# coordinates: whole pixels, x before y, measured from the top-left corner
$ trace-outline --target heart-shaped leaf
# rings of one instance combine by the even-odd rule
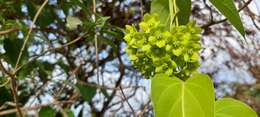
[[[243,103],[239,101],[229,98],[225,98],[221,99],[217,101],[216,100],[215,107],[215,117],[258,117],[256,113],[257,112],[253,112],[255,111],[250,108],[250,107]]]
[[[200,117],[214,117],[214,91],[213,84],[211,80],[207,75],[199,74],[194,75],[186,81],[185,82],[175,77],[168,77],[167,75],[159,74],[161,75],[156,75],[152,80],[152,84],[151,88],[152,92],[152,100],[154,105],[156,117],[195,117],[193,116]]]

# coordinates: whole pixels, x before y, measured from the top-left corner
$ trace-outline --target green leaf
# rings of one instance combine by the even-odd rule
[[[96,88],[92,87],[83,86],[79,84],[76,85],[76,86],[78,89],[80,93],[83,97],[85,101],[90,102],[95,95],[96,93]]]
[[[6,52],[4,55],[5,55],[5,60],[13,66],[15,66],[16,62],[20,52],[20,50],[23,44],[23,40],[19,39],[5,39],[4,42],[4,48]],[[23,54],[21,62],[27,58],[28,56],[28,52],[26,50],[26,48]]]
[[[110,17],[101,17],[101,16],[97,19],[96,23],[96,27],[99,27],[100,28],[104,26],[107,21]]]
[[[160,19],[161,23],[163,23],[167,25],[170,24],[170,17],[169,13],[170,15],[169,6],[169,0],[153,0],[151,6],[151,13],[161,14],[160,15]]]
[[[17,75],[18,79],[24,79],[25,78],[33,72],[36,67],[37,69],[38,64],[37,66],[37,61],[34,61],[29,64],[26,64],[18,73],[18,77]]]
[[[36,20],[36,24],[43,28],[44,28],[49,25],[53,22],[55,18],[55,14],[53,10],[51,8],[45,7],[47,8],[44,8],[40,15],[39,14],[39,18]]]
[[[5,40],[4,36],[0,36],[0,44],[1,46],[4,42],[4,38]]]
[[[101,90],[102,94],[107,98],[109,97],[109,95],[107,91],[108,90],[102,89]]]
[[[28,13],[31,18],[32,20],[35,14],[36,14],[37,10],[34,5],[33,2],[27,1],[25,1],[26,5],[28,9]]]
[[[49,107],[45,107],[41,108],[41,109],[39,113],[39,116],[42,117],[46,117],[47,114],[49,117],[54,117],[56,113],[57,112],[53,109]]]
[[[248,106],[245,104],[239,101],[229,98],[225,98],[221,99],[215,102],[215,117],[258,117],[256,112]]]
[[[72,111],[69,109],[67,108],[63,110],[67,113],[68,117],[74,117],[74,115]]]
[[[62,68],[65,72],[67,74],[68,74],[70,69],[68,65],[62,60],[61,59],[57,61],[57,65],[61,66],[59,67]]]
[[[152,86],[151,84],[152,92],[152,100],[154,105],[155,111],[155,115],[158,117],[194,117],[195,114],[198,117],[213,117],[214,115],[214,92],[213,83],[212,83],[210,78],[206,75],[201,74],[197,74],[190,78],[186,81],[185,82],[175,77],[168,77],[164,74],[159,74],[161,75],[156,75],[152,80]]]
[[[176,3],[179,9],[179,12],[177,14],[179,25],[184,25],[188,23],[189,22],[189,18],[191,13],[191,0],[176,0]]]
[[[69,16],[66,18],[67,23],[66,26],[70,29],[72,30],[76,29],[78,25],[82,25],[84,23],[77,17]]]
[[[10,90],[5,87],[0,87],[0,93],[1,91],[0,100],[0,105],[2,105],[7,102],[10,101],[12,101],[12,97],[11,92],[8,91]],[[1,82],[0,82],[1,84],[3,83]],[[3,78],[2,76],[1,79]],[[5,82],[7,81],[2,81]]]
[[[168,26],[170,23],[170,13],[169,4],[169,0],[153,0],[152,3],[151,9],[151,13],[155,13],[160,14],[160,21]],[[177,3],[178,9],[179,9],[177,14],[179,25],[184,25],[188,23],[189,21],[189,19],[191,11],[191,0],[176,0],[176,5]]]
[[[234,27],[239,31],[241,35],[245,36],[245,31],[242,23],[240,18],[238,10],[237,10],[233,0],[210,0],[211,3],[226,17],[227,17],[227,18]]]
[[[110,39],[105,36],[103,36],[103,35],[98,38],[102,39],[101,42],[102,43],[108,44],[109,45],[115,50],[117,50],[117,47],[115,43],[114,44],[114,40]],[[100,45],[102,45],[101,43]]]
[[[38,71],[40,79],[45,82],[46,81],[48,80],[48,75],[50,75],[53,71],[55,65],[50,63],[46,61],[37,61],[36,64],[39,68]]]

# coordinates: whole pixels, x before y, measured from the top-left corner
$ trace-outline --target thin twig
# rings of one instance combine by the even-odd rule
[[[125,65],[124,65],[120,55],[120,51],[117,51],[117,56],[119,63],[119,68],[118,66],[120,74],[120,75],[117,81],[116,80],[115,88],[118,88],[120,86],[125,74]],[[103,103],[103,106],[101,110],[98,114],[100,115],[98,116],[102,116],[109,107],[109,105],[113,99],[115,95],[117,92],[117,90],[113,90],[113,91],[106,101]],[[116,45],[118,46],[118,50],[120,50],[120,45]]]
[[[96,64],[97,68],[96,66],[97,72],[97,80],[98,84],[100,84],[99,77],[99,59],[98,52],[99,54],[98,45],[97,33],[97,29],[95,26],[95,33],[94,37],[95,45],[95,52],[96,56],[95,60]],[[96,21],[96,15],[95,17],[96,13],[96,0],[91,1],[93,2],[93,19],[95,23]]]
[[[22,111],[27,112],[28,111],[40,109],[40,108],[45,107],[52,105],[56,105],[65,104],[75,103],[75,101],[73,100],[70,100],[66,101],[55,101],[51,103],[39,105],[37,105],[33,107],[25,107],[21,108]],[[5,110],[0,112],[0,116],[11,114],[17,112],[17,109],[8,109],[10,110]]]
[[[17,68],[21,58],[26,45],[27,45],[27,44],[29,40],[30,35],[33,29],[33,27],[40,14],[44,7],[48,2],[48,0],[45,0],[44,2],[38,10],[36,14],[33,19],[32,23],[28,32],[26,36],[22,47],[19,54],[15,67],[15,70]]]
[[[0,62],[0,66],[1,70],[9,76],[8,79],[8,81],[3,85],[7,85],[5,84],[10,82],[10,77],[11,79],[11,90],[15,104],[16,104],[16,107],[18,114],[19,117],[23,117],[23,115],[21,111],[18,102],[19,104],[17,93],[16,82],[16,78],[13,76],[15,75],[13,75],[5,69],[1,61]]]
[[[17,28],[10,28],[12,29],[3,30],[5,31],[0,31],[0,35],[3,35],[7,34],[18,31],[20,30]]]
[[[210,12],[210,21],[212,22],[214,18],[213,15],[213,11],[211,7],[206,3],[206,0],[203,0],[203,2],[206,7]]]
[[[45,0],[44,2],[39,9],[34,17],[34,18],[31,25],[29,30],[26,36],[22,47],[18,56],[15,67],[15,72],[17,68],[21,58],[26,45],[27,45],[27,44],[29,40],[30,35],[33,29],[33,27],[39,15],[43,9],[44,7],[48,2],[48,0]],[[12,78],[11,81],[12,93],[14,97],[14,100],[16,104],[16,108],[18,113],[18,116],[23,117],[23,115],[18,103],[19,103],[18,94],[17,96],[17,92],[18,88],[17,90],[16,78],[14,77],[10,77]],[[15,75],[14,73],[13,75]]]
[[[15,107],[17,105],[15,103],[11,102],[7,102],[9,101],[6,102],[0,106],[0,110],[6,109],[6,108],[10,106]]]
[[[62,34],[60,35],[65,35],[64,32],[50,28],[39,28],[35,27],[31,30],[34,31],[39,31],[54,32]],[[21,28],[11,28],[9,29],[8,29],[0,31],[0,36],[3,35],[5,35],[11,33],[17,32],[23,29]],[[28,30],[30,28],[29,26]]]
[[[1,61],[0,59],[0,70],[2,71],[10,77],[13,77],[12,73],[11,73],[7,70],[5,68],[2,62]]]
[[[0,85],[0,88],[5,86],[10,82],[10,78],[8,76],[7,80],[8,81],[6,81]]]
[[[143,20],[144,11],[143,8],[144,8],[142,0],[139,0],[140,4],[140,20]]]
[[[52,48],[48,49],[40,54],[35,56],[30,60],[18,67],[17,68],[14,72],[13,74],[15,74],[19,71],[25,66],[31,63],[40,57],[44,55],[49,52],[55,51],[61,49],[62,49],[71,45],[75,43],[85,36],[88,32],[86,32],[81,36],[80,36],[73,40],[65,44],[55,48]]]
[[[2,84],[1,87],[3,85],[4,86],[8,83],[10,82],[10,77],[11,79],[11,90],[15,104],[16,104],[16,107],[18,114],[19,117],[23,117],[23,115],[19,107],[18,101],[19,103],[17,93],[16,82],[16,78],[13,76],[15,75],[13,75],[5,69],[1,61],[0,62],[0,66],[1,70],[9,76],[7,79],[8,79],[6,83]]]
[[[151,102],[151,100],[149,100],[144,106],[142,110],[138,115],[138,117],[143,117],[144,113],[147,112],[149,106]]]
[[[120,88],[118,87],[109,87],[101,85],[95,84],[87,83],[78,79],[77,78],[77,83],[83,86],[97,88],[97,89],[108,90],[120,90]],[[123,89],[127,89],[136,88],[138,87],[120,87]]]
[[[15,104],[16,104],[16,109],[18,113],[18,115],[19,117],[23,117],[23,113],[22,112],[19,105],[19,99],[17,93],[18,95],[17,90],[17,88],[16,79],[17,78],[13,77],[11,79],[11,90]]]
[[[135,112],[133,108],[126,97],[121,86],[119,86],[119,87],[124,99],[128,105],[133,114],[134,117],[136,117],[136,116]]]

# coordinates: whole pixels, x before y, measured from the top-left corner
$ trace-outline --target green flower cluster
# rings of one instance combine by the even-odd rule
[[[139,24],[140,28],[140,32],[133,26],[126,25],[126,34],[124,38],[128,46],[127,45],[126,51],[134,65],[140,72],[148,78],[158,73],[165,73],[169,76],[176,76],[182,78],[189,76],[196,71],[199,66],[199,50],[201,49],[200,38],[201,29],[195,26],[195,22],[191,22],[186,25],[179,26],[175,27],[169,31],[167,30],[166,26],[161,23],[157,14],[146,14],[144,17],[144,21]]]

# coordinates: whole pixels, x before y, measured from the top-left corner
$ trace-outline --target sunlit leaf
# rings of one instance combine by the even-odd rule
[[[152,99],[154,106],[155,111],[155,115],[158,117],[194,117],[195,114],[198,117],[214,117],[214,91],[213,84],[210,78],[206,75],[201,74],[197,74],[190,78],[186,81],[185,82],[175,77],[167,77],[167,75],[164,75],[160,74],[162,75],[157,75],[153,78],[152,79]]]
[[[253,110],[247,105],[239,101],[229,98],[225,98],[221,99],[217,101],[216,100],[215,107],[215,117],[258,117],[257,113]]]
[[[80,25],[82,25],[82,22],[79,18],[71,16],[68,16],[66,19],[67,22],[66,26],[70,29],[72,30],[75,29]]]

